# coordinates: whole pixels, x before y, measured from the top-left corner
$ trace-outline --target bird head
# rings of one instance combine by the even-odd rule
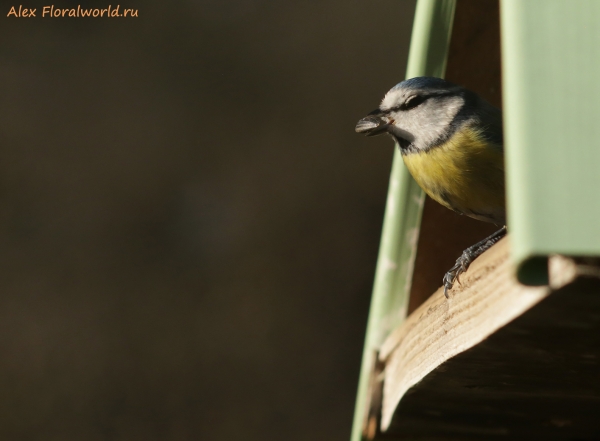
[[[470,91],[439,78],[429,77],[417,77],[402,82],[393,87],[385,96],[378,108],[359,121],[355,128],[356,132],[371,136],[387,133],[393,137],[398,143],[403,152],[424,151],[448,138],[451,134],[460,111],[464,108]]]

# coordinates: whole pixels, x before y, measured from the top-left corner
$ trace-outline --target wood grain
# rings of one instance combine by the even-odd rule
[[[405,323],[391,334],[381,348],[380,359],[385,361],[384,389],[381,428],[385,431],[400,400],[407,390],[445,361],[475,345],[547,296],[550,292],[548,287],[528,287],[518,284],[512,275],[509,258],[508,236],[485,253],[472,264],[468,272],[463,275],[460,285],[455,287],[450,294],[450,299],[446,299],[441,288],[410,316]]]
[[[465,274],[461,285],[453,289],[448,301],[440,289],[385,340],[379,355],[383,368],[383,393],[380,427],[376,439],[445,440],[489,440],[498,439],[523,440],[600,440],[600,282],[600,262],[596,259],[577,259],[553,256],[550,261],[551,287],[527,287],[516,282],[508,259],[510,239],[509,235],[477,259]]]

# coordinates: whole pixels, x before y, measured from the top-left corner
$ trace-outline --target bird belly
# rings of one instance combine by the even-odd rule
[[[503,154],[500,146],[490,144],[481,138],[476,131],[466,128],[457,133],[447,142],[427,150],[403,155],[404,162],[414,179],[432,199],[452,210],[476,219],[501,225],[505,224],[505,203]]]

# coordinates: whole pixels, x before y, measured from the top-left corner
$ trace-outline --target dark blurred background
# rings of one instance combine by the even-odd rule
[[[43,3],[22,4],[38,8],[36,19],[5,17],[13,3],[2,1],[0,21],[0,436],[1,440],[348,440],[393,148],[389,138],[366,139],[353,133],[356,121],[375,107],[389,87],[403,79],[414,8],[414,0],[327,0],[296,2],[257,0],[169,1],[122,2],[121,8],[138,8],[139,19],[40,18]],[[83,7],[107,7],[108,3],[81,2]],[[55,7],[77,7],[78,2],[64,1]]]

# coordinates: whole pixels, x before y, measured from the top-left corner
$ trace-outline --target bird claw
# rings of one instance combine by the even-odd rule
[[[457,260],[455,264],[444,276],[443,280],[444,290],[444,294],[446,298],[450,298],[449,297],[448,291],[451,290],[455,282],[459,281],[459,277],[462,273],[466,272],[471,263],[474,258],[472,253],[470,253],[470,250],[465,250],[461,256]]]
[[[443,277],[444,294],[447,299],[449,298],[449,292],[462,273],[466,272],[470,265],[476,258],[506,235],[506,228],[505,226],[488,237],[474,245],[466,249],[456,261],[454,265]]]

